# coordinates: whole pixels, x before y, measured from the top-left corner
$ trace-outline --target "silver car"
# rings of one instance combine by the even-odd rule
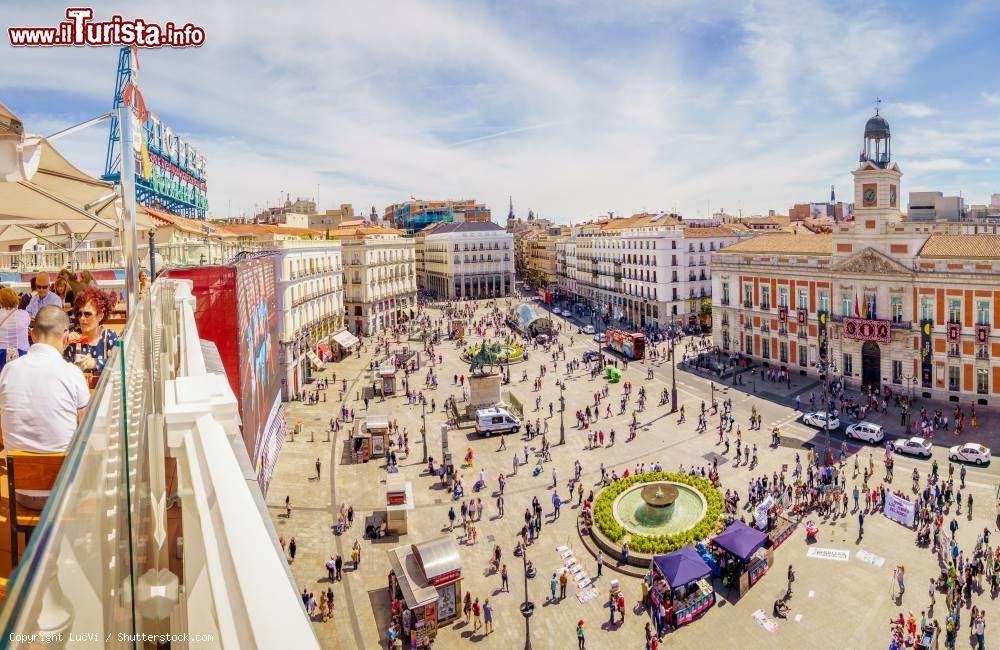
[[[898,439],[893,442],[892,446],[895,452],[930,458],[932,454],[933,447],[931,442],[921,437],[913,437],[906,439]]]

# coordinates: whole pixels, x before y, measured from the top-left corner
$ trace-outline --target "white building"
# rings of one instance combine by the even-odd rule
[[[655,324],[661,327],[676,321],[686,325],[702,322],[707,324],[711,292],[711,257],[713,252],[738,240],[740,235],[728,227],[687,227],[671,215],[642,214],[626,218],[600,220],[574,227],[570,238],[560,246],[563,255],[557,254],[557,262],[565,260],[559,285],[570,295],[597,309],[598,313],[611,321],[641,327]]]
[[[282,389],[283,399],[287,400],[300,392],[311,375],[311,369],[321,365],[321,357],[338,346],[332,344],[331,337],[344,328],[344,298],[342,248],[340,241],[319,240],[275,241],[274,246],[278,256],[280,327],[281,360],[283,376]]]
[[[400,235],[401,231],[372,226],[333,230],[331,236],[341,240],[343,246],[345,302],[346,310],[345,322],[349,331],[357,335],[369,335],[404,322],[409,319],[416,307],[416,292],[415,243],[412,238],[405,238]]]
[[[422,257],[424,288],[430,295],[446,299],[466,298],[480,298],[510,295],[514,283],[513,250],[513,235],[493,222],[470,222],[466,223],[441,223],[433,225],[429,234],[418,238],[418,257]]]

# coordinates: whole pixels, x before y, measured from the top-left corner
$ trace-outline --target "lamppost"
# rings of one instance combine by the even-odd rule
[[[831,372],[836,372],[837,370],[835,363],[827,361],[822,361],[821,370],[824,375],[824,400],[823,407],[825,416],[824,421],[825,441],[824,464],[832,464],[831,460],[830,441],[830,421],[831,413],[828,394],[829,390],[829,377]]]
[[[535,606],[528,598],[528,583],[526,547],[522,547],[522,557],[524,568],[524,584],[525,598],[519,609],[525,620],[526,637],[525,641],[524,650],[532,650],[530,638],[530,617],[532,616]]]
[[[672,321],[671,325],[670,336],[670,343],[671,375],[672,379],[671,394],[671,413],[678,411],[677,400],[676,373],[675,351],[676,337],[676,328]]]
[[[428,461],[427,428],[426,425],[426,401],[422,397],[422,432],[423,454],[423,462],[425,465]]]
[[[565,401],[564,395],[565,383],[561,381],[560,385],[560,440],[559,445],[565,445],[565,430],[564,423]]]

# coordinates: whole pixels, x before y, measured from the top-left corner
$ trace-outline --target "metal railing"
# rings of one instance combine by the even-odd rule
[[[11,252],[0,252],[0,272],[38,273],[56,271],[63,268],[75,270],[108,270],[125,268],[121,246],[81,248],[76,250],[52,249],[41,249]],[[268,250],[272,247],[265,242],[223,242],[210,240],[172,243],[160,243],[155,245],[156,251],[167,266],[191,266],[228,263],[238,252]],[[139,255],[146,256],[147,248],[141,245]]]
[[[318,647],[280,552],[274,550],[274,534],[258,491],[256,503],[245,474],[254,470],[244,456],[242,467],[229,437],[239,436],[235,398],[224,375],[207,373],[196,326],[189,281],[161,279],[153,283],[110,354],[37,525],[9,583],[0,618],[5,648],[36,648],[39,633],[102,639],[91,645],[123,650],[145,647],[134,635],[209,634],[214,647],[277,647],[278,637],[256,622],[269,610],[281,617],[283,632],[295,637],[294,647]],[[184,533],[182,576],[171,573],[172,539],[167,527],[167,511],[180,506]],[[269,574],[266,593],[241,577],[246,565]],[[167,446],[177,469],[177,495],[167,495]],[[201,390],[173,390],[170,385],[195,378]],[[212,410],[186,426],[183,417],[193,417],[190,405]],[[177,401],[190,409],[178,416]],[[217,387],[212,395],[206,395],[205,386]]]

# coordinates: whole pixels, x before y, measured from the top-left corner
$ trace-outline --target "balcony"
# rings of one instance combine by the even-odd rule
[[[912,330],[912,323],[908,321],[898,320],[894,320],[890,322],[890,328],[898,330]]]
[[[763,302],[760,307],[761,310],[765,311],[769,311],[771,308],[771,306],[769,302]]]
[[[805,327],[799,327],[797,331],[797,337],[801,339],[805,339],[809,336]]]
[[[742,303],[745,309],[752,309],[753,305],[752,301],[746,300]]]
[[[109,359],[65,457],[62,470],[8,588],[0,619],[5,630],[106,638],[91,645],[122,649],[145,646],[120,639],[119,635],[210,634],[212,648],[319,647],[288,570],[240,432],[236,398],[224,374],[208,370],[195,320],[195,302],[189,281],[158,279],[130,321]],[[11,640],[6,647],[27,648],[36,644]],[[183,529],[183,553],[178,537]]]
[[[720,299],[720,305],[726,306],[730,306],[730,301],[728,297],[724,297]]]

